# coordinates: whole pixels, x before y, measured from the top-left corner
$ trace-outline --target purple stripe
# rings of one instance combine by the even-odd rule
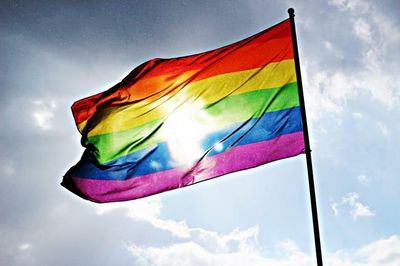
[[[99,180],[73,177],[75,187],[87,199],[97,202],[106,202],[130,200],[144,197],[166,191],[185,186],[233,172],[258,166],[266,163],[300,154],[305,151],[303,132],[298,132],[290,134],[283,135],[274,139],[235,147],[223,153],[210,157],[206,157],[198,163],[193,166],[184,168],[177,168],[165,171],[141,176],[125,180]]]

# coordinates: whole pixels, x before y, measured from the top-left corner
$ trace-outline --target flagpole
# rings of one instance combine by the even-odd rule
[[[294,17],[294,9],[289,7],[288,11],[290,20],[292,37],[292,41],[294,54],[296,73],[299,95],[300,105],[302,117],[302,122],[304,135],[305,149],[306,158],[308,175],[309,188],[311,203],[312,218],[313,222],[314,238],[316,252],[317,264],[319,266],[323,266],[322,257],[318,220],[317,209],[314,180],[313,174],[311,154],[306,114],[301,74],[300,69],[300,65],[297,42]]]

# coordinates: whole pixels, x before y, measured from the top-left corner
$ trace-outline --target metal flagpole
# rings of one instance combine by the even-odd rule
[[[301,74],[300,69],[300,64],[298,52],[296,32],[295,28],[294,13],[294,9],[289,7],[288,11],[291,25],[292,40],[296,72],[298,88],[300,105],[302,117],[302,122],[304,135],[305,149],[306,158],[308,175],[309,188],[311,203],[311,207],[313,224],[315,247],[316,251],[317,265],[319,266],[323,266],[322,257],[318,220],[316,199],[313,173],[312,166],[311,152],[309,139],[307,122],[306,115],[302,82]]]

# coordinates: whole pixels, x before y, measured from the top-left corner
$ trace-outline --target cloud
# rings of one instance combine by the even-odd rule
[[[216,249],[212,246],[208,245],[206,241],[202,243],[195,239],[191,239],[187,241],[163,246],[141,246],[135,245],[127,246],[127,248],[137,260],[138,265],[156,265],[160,266],[185,265],[197,265],[201,266],[214,265],[224,265],[229,266],[250,265],[254,266],[261,265],[284,266],[291,266],[314,265],[315,261],[314,256],[306,253],[299,248],[294,241],[288,240],[280,242],[277,246],[277,251],[274,257],[264,257],[261,246],[258,246],[256,242],[258,230],[254,230],[251,234],[238,234],[241,236],[233,239],[230,247],[223,251]],[[324,260],[327,265],[344,266],[390,266],[399,265],[400,261],[400,237],[395,235],[386,239],[382,239],[362,247],[353,254],[345,252],[340,250],[333,253],[325,252]],[[222,241],[227,235],[214,234]],[[202,238],[207,238],[208,234],[204,234]]]
[[[362,13],[366,12],[371,9],[370,8],[368,1],[362,0],[330,0],[329,3],[330,4],[339,8],[342,10],[344,10],[357,11]]]
[[[97,215],[111,215],[122,210],[133,222],[142,221],[147,222],[152,225],[155,229],[169,232],[174,239],[171,244],[163,246],[145,246],[134,244],[126,244],[127,248],[136,259],[138,265],[240,265],[294,265],[310,265],[312,259],[304,253],[300,251],[293,241],[284,241],[278,245],[278,252],[287,258],[286,264],[280,264],[280,262],[269,258],[263,257],[261,248],[258,242],[259,227],[258,225],[241,230],[235,229],[226,234],[222,234],[202,228],[188,226],[186,221],[177,221],[161,218],[162,203],[160,198],[156,196],[131,202],[114,203],[103,205],[99,205],[95,206]]]
[[[377,125],[382,135],[386,137],[386,136],[390,135],[391,132],[386,125],[387,124],[382,123],[384,122],[379,121],[378,123],[377,121]]]
[[[175,236],[186,238],[190,235],[189,229],[185,221],[181,221],[179,222],[171,220],[164,220],[160,218],[162,205],[160,197],[154,195],[153,197],[141,199],[133,202],[126,202],[112,203],[100,205],[96,206],[96,211],[98,215],[103,215],[112,212],[116,210],[125,210],[127,216],[131,219],[135,221],[144,221],[148,222],[158,229],[165,230],[171,232]]]
[[[261,265],[269,265],[273,266],[286,265],[293,265],[304,266],[312,265],[313,259],[305,253],[299,250],[295,243],[291,241],[282,242],[279,246],[279,252],[283,252],[284,259],[272,259],[263,256],[261,250],[254,247],[252,242],[247,242],[248,238],[243,238],[235,239],[231,244],[239,244],[236,242],[247,243],[244,245],[239,245],[239,248],[232,247],[224,252],[220,252],[209,247],[193,241],[169,245],[161,247],[148,247],[132,246],[128,247],[134,257],[136,257],[139,265],[158,265],[162,266],[185,265],[197,265],[201,266],[214,265],[224,265],[228,266],[239,265],[250,265],[254,266]]]
[[[259,249],[237,250],[232,250],[222,253],[212,250],[193,241],[168,245],[160,247],[151,246],[147,247],[139,246],[127,246],[128,249],[137,260],[138,265],[147,265],[170,266],[176,265],[201,266],[206,266],[221,265],[232,266],[249,265],[256,266],[260,265],[283,266],[303,266],[315,265],[315,257],[299,249],[295,242],[289,240],[281,242],[278,246],[278,252],[282,255],[275,258],[271,258],[265,257]],[[324,257],[324,261],[326,265],[344,266],[392,266],[399,265],[400,261],[400,241],[399,236],[394,235],[386,239],[382,239],[364,246],[353,253],[348,253],[340,250],[333,253],[325,252]]]
[[[307,108],[310,114],[310,119],[318,119],[324,117],[328,114],[340,115],[350,100],[357,100],[357,97],[366,93],[388,110],[400,107],[400,94],[396,84],[400,84],[400,77],[394,70],[400,68],[399,58],[396,52],[400,44],[400,30],[393,18],[389,16],[378,6],[377,2],[358,0],[353,1],[343,0],[332,0],[328,3],[335,8],[346,18],[341,21],[343,28],[353,29],[353,34],[349,31],[344,32],[342,37],[351,43],[351,47],[346,42],[343,46],[339,33],[331,40],[324,40],[325,53],[315,53],[315,49],[305,50],[305,59],[302,63],[302,71],[304,80]]]
[[[371,210],[369,206],[362,204],[359,200],[359,194],[354,192],[351,192],[342,197],[341,201],[339,202],[335,202],[333,201],[331,205],[331,209],[333,210],[335,216],[339,216],[339,208],[342,209],[346,209],[353,219],[353,220],[357,220],[360,218],[368,217],[372,217],[376,214]],[[363,179],[362,176],[361,179]]]
[[[28,243],[24,243],[19,246],[19,250],[23,251],[31,248],[31,245]]]
[[[224,234],[202,228],[192,228],[184,221],[177,221],[161,218],[162,203],[159,197],[153,197],[128,203],[119,203],[96,206],[96,214],[101,215],[115,214],[116,211],[121,211],[134,222],[141,220],[150,223],[154,228],[170,232],[173,238],[171,242],[163,244],[158,243],[145,245],[125,243],[125,247],[131,254],[135,260],[135,265],[150,265],[165,266],[180,265],[201,266],[221,265],[232,266],[241,265],[304,266],[315,265],[315,256],[302,251],[293,240],[286,240],[278,242],[274,252],[269,252],[270,256],[265,256],[264,248],[258,242],[259,226],[254,226],[242,230],[236,229],[228,233]],[[324,251],[324,260],[327,265],[344,266],[392,266],[400,264],[400,239],[397,234],[368,244],[351,253],[341,250],[333,252]],[[354,219],[361,217],[374,215],[367,206],[360,204],[358,193],[349,193],[342,198],[342,202],[331,206],[348,205],[352,208],[350,212]],[[176,231],[176,227],[183,226],[181,230]]]
[[[325,42],[324,40],[324,46],[329,52],[330,53],[334,55],[337,59],[344,59],[343,52],[340,50],[334,45],[330,41],[326,40]]]
[[[226,228],[224,232],[193,226],[189,220],[170,219],[169,213],[185,211],[180,209],[164,210],[160,198],[154,197],[118,205],[94,205],[81,200],[59,187],[60,177],[80,155],[79,137],[75,129],[69,107],[73,101],[112,86],[137,64],[154,56],[168,56],[200,51],[237,39],[270,23],[272,18],[277,21],[282,17],[274,3],[259,2],[254,9],[254,16],[243,16],[249,13],[237,3],[218,2],[218,6],[188,3],[184,5],[168,3],[144,4],[136,8],[102,3],[79,5],[60,3],[56,5],[40,4],[15,5],[14,11],[4,7],[5,23],[2,27],[1,53],[3,59],[1,87],[2,153],[0,174],[2,178],[0,208],[4,214],[0,220],[0,265],[138,265],[140,260],[143,265],[177,263],[177,265],[312,265],[315,260],[307,247],[311,243],[275,238],[276,234],[259,237],[260,233],[279,227],[274,221],[264,227],[247,225],[239,229]],[[303,80],[307,76],[309,86],[305,86],[307,110],[311,107],[311,118],[326,118],[328,113],[337,116],[352,114],[347,108],[356,100],[364,105],[368,96],[382,113],[372,113],[361,105],[355,105],[365,119],[358,124],[382,115],[386,108],[398,109],[399,103],[398,51],[400,37],[398,24],[393,17],[377,8],[378,2],[334,0],[328,10],[312,3],[317,7],[308,9],[306,17],[300,14],[308,2],[299,3],[299,38],[304,38],[302,44],[311,51],[308,55],[301,49],[302,62]],[[399,265],[399,235],[394,235],[365,245],[351,253],[344,250],[326,252],[326,265],[357,265],[380,266]],[[342,203],[341,197],[331,205],[334,215],[349,214],[352,209],[357,220],[363,218],[362,213],[374,213],[374,209],[369,207],[359,198]],[[347,120],[334,117],[321,126],[321,132],[329,132],[325,139],[340,139],[340,135],[335,133],[336,121],[343,121],[340,130],[346,130]],[[336,242],[345,239],[350,247],[355,240],[339,234],[327,234],[326,240]],[[208,216],[211,212],[209,206],[198,213],[187,213],[189,219],[195,219],[196,215]],[[263,243],[276,240],[276,249],[267,250]],[[252,217],[252,211],[248,217],[238,219],[237,224],[246,224]],[[357,224],[350,219],[345,226],[357,231]],[[387,120],[383,122],[394,135],[395,130]],[[202,201],[194,195],[188,202]],[[222,227],[223,220],[214,222],[216,227]],[[360,135],[351,135],[351,140],[360,139]],[[311,20],[323,16],[319,24]],[[197,22],[179,27],[185,21]],[[274,175],[257,169],[261,175]],[[147,20],[150,15],[156,19],[151,23]],[[319,156],[322,172],[324,160]],[[361,242],[366,238],[360,230]],[[379,124],[372,122],[378,132]],[[306,25],[310,32],[303,34]],[[346,160],[342,155],[337,160]],[[354,119],[360,117],[353,112]],[[221,16],[222,9],[227,11]]]
[[[354,118],[359,119],[363,118],[363,114],[359,112],[353,112],[352,115]]]
[[[36,126],[40,128],[42,130],[50,130],[52,127],[52,120],[54,116],[54,112],[57,106],[56,101],[54,100],[36,100],[34,101],[33,102],[34,106],[33,111],[31,114],[34,120]]]
[[[354,192],[348,194],[344,197],[342,199],[342,203],[347,204],[351,207],[350,213],[354,220],[356,220],[361,217],[368,217],[375,216],[375,213],[371,211],[369,206],[364,205],[360,202],[358,201],[359,199],[359,194]]]
[[[372,37],[371,28],[368,22],[364,21],[366,20],[362,18],[358,18],[354,23],[354,29],[355,33],[359,38],[368,43],[369,43],[372,41]]]
[[[1,163],[0,173],[4,174],[6,176],[10,176],[14,174],[15,172],[14,162],[10,160],[3,160],[5,161],[0,161]]]
[[[367,245],[361,248],[357,253],[360,257],[366,258],[369,264],[369,265],[396,266],[400,264],[400,237],[397,235],[393,235],[388,238],[379,240],[373,243]]]
[[[161,198],[157,196],[146,198],[130,202],[110,203],[96,206],[96,213],[99,215],[105,215],[114,213],[116,211],[122,210],[132,221],[142,221],[147,222],[157,229],[169,232],[175,237],[182,239],[195,239],[197,242],[205,244],[214,250],[223,252],[229,249],[229,246],[234,242],[240,247],[246,248],[249,246],[248,241],[252,241],[257,244],[258,226],[252,227],[245,230],[234,230],[229,234],[222,236],[215,232],[208,231],[201,228],[192,228],[187,225],[186,221],[176,221],[169,219],[161,219],[161,213],[162,205]]]
[[[339,215],[338,204],[339,203],[334,202],[331,204],[331,208],[334,214],[334,216],[338,216]]]
[[[370,178],[364,175],[360,175],[356,177],[358,178],[357,179],[361,184],[366,186],[369,185],[370,181]]]
[[[319,71],[315,69],[316,67],[308,63],[306,60],[302,66],[303,80],[304,87],[308,89],[303,92],[305,93],[307,109],[309,116],[308,116],[310,120],[316,120],[322,117],[326,112],[335,114],[339,114],[343,111],[343,107],[338,104],[335,100],[330,97],[326,95],[327,88],[331,88],[329,84],[332,81],[328,79],[329,76],[327,72],[323,71]],[[342,94],[352,90],[346,90],[346,87],[334,86],[333,89],[344,92]],[[313,99],[311,100],[307,101],[307,99]],[[332,92],[329,93],[332,95]]]

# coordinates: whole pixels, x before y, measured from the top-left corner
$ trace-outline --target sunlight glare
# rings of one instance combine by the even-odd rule
[[[202,146],[202,142],[207,134],[211,132],[213,127],[210,121],[212,117],[204,110],[202,109],[204,105],[201,101],[197,100],[197,101],[186,105],[178,110],[173,111],[164,123],[162,130],[168,146],[169,151],[173,160],[172,164],[175,166],[183,166],[191,164],[202,156],[205,151]]]

